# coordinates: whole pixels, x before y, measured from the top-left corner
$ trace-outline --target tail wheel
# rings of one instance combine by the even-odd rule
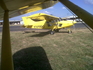
[[[72,31],[68,31],[69,34],[73,32]]]

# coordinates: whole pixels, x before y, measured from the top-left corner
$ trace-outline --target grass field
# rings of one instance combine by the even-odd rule
[[[12,48],[14,63],[15,70],[93,70],[93,33],[92,33],[87,29],[77,29],[72,31],[74,32],[71,34],[66,33],[64,32],[56,33],[53,35],[51,35],[41,31],[42,32],[37,31],[34,33],[30,31],[31,32],[27,31],[25,32],[23,31],[11,32],[11,40]],[[1,37],[2,35],[0,32],[0,40],[1,42]],[[0,53],[1,55],[1,51]]]

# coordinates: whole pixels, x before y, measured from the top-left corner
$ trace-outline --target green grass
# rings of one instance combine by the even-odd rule
[[[30,31],[26,32],[21,31],[17,32],[11,32],[11,37],[12,51],[13,55],[14,63],[15,70],[93,70],[93,33],[92,33],[87,29],[78,29],[74,30],[72,34],[64,33],[56,33],[53,35],[48,34],[43,31],[44,32],[39,33],[39,31],[38,31],[34,33]],[[0,32],[0,40],[2,34]]]

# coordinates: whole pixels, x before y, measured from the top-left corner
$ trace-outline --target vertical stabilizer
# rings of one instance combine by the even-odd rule
[[[28,26],[33,24],[35,22],[29,17],[22,17],[24,25],[24,26]]]

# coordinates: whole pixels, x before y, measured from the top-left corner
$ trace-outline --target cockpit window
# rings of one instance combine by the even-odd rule
[[[61,25],[63,24],[59,24],[59,27],[63,26]]]

